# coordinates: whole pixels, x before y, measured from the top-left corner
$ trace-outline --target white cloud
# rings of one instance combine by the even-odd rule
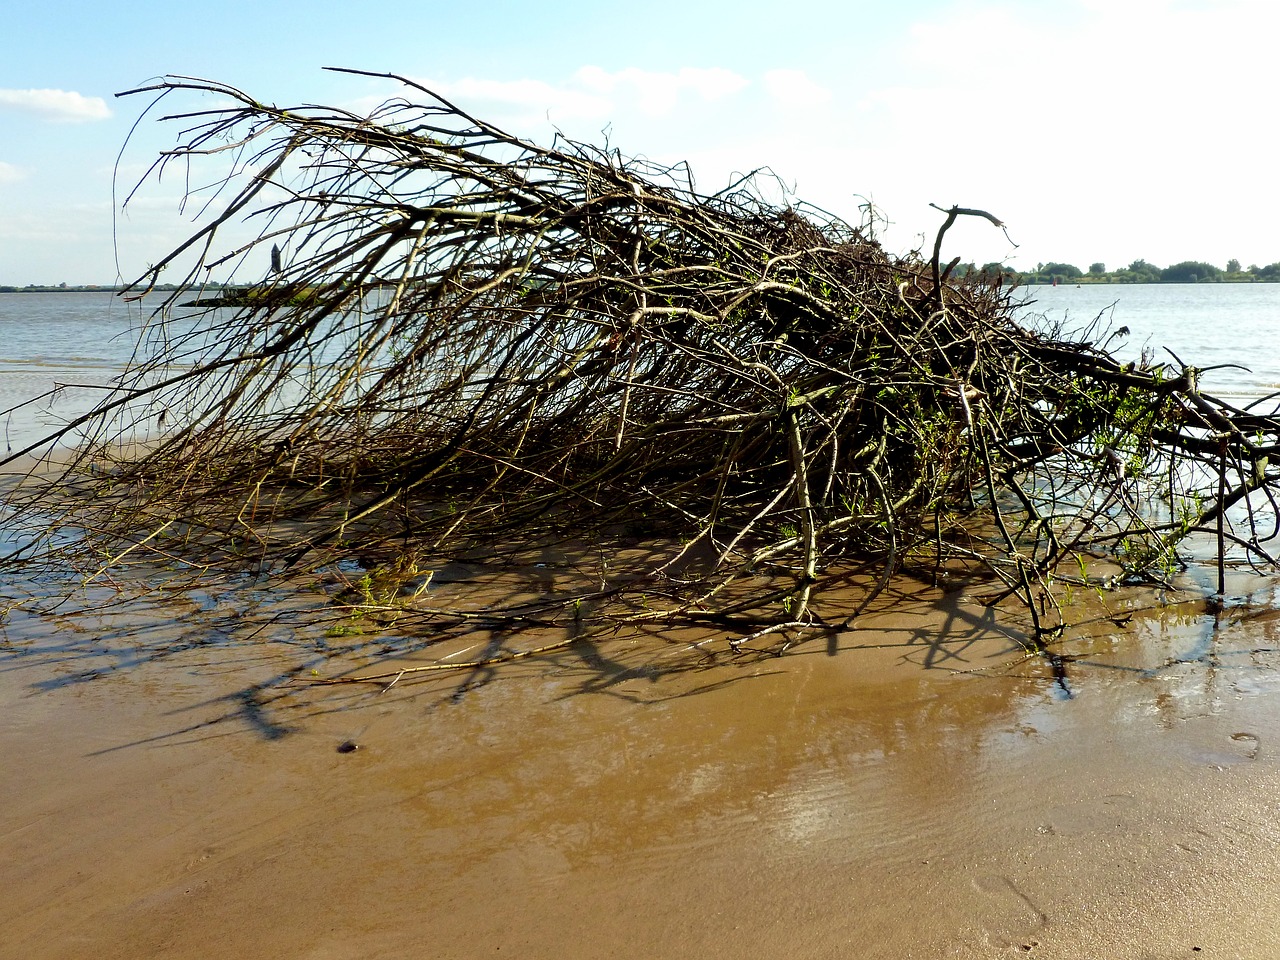
[[[465,111],[516,130],[548,120],[558,126],[582,121],[606,122],[633,111],[652,118],[672,115],[687,96],[708,104],[730,97],[747,87],[750,81],[733,71],[720,68],[684,68],[674,71],[649,71],[633,67],[612,71],[588,64],[559,83],[527,78],[508,80],[467,77],[452,81],[422,80],[422,85],[454,102]]]
[[[766,71],[763,77],[763,84],[770,97],[787,107],[795,109],[806,109],[824,105],[831,101],[832,97],[831,91],[810,79],[804,71],[784,69]]]
[[[1041,112],[1080,109],[1087,118],[1110,113],[1138,123],[1158,110],[1192,124],[1204,118],[1197,110],[1226,111],[1245,100],[1264,108],[1274,86],[1270,41],[1280,27],[1280,5],[1252,7],[1254,0],[1065,0],[1054,7],[966,2],[947,16],[913,24],[901,52],[902,65],[913,86],[935,90],[941,106],[1024,108]]]
[[[98,97],[87,97],[77,92],[52,89],[0,89],[0,110],[6,109],[32,113],[46,120],[57,122],[82,122],[109,119],[112,115],[105,101]]]
[[[0,160],[0,184],[13,183],[25,179],[26,174],[22,169],[12,164]]]
[[[648,116],[665,116],[673,111],[684,93],[691,93],[705,102],[715,102],[738,92],[748,85],[748,80],[732,71],[721,68],[683,68],[674,72],[661,72],[630,68],[610,73],[597,66],[586,66],[575,72],[574,81],[594,91],[612,96],[623,103],[631,103]]]
[[[1126,262],[1140,256],[1158,263],[1190,258],[1263,257],[1271,261],[1260,226],[1280,216],[1280,200],[1255,187],[1270,180],[1271,134],[1262,119],[1270,114],[1274,80],[1269,41],[1280,27],[1280,5],[1232,0],[1064,0],[1056,5],[1011,4],[1000,0],[966,0],[909,27],[885,53],[882,87],[858,89],[849,106],[835,107],[828,149],[865,189],[874,189],[888,212],[913,233],[928,238],[935,227],[927,202],[990,208],[1008,222],[1022,258]],[[956,251],[981,262],[986,231],[996,245],[1004,236],[974,223],[973,246],[955,234]],[[823,171],[797,167],[802,193],[823,185]]]
[[[608,99],[591,93],[555,85],[536,79],[498,80],[478,78],[464,78],[453,82],[438,84],[425,84],[470,112],[475,112],[473,104],[501,104],[527,111],[531,110],[542,116],[550,115],[554,120],[565,119],[594,118],[607,115],[611,104]]]

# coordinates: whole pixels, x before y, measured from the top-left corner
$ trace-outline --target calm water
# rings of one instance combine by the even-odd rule
[[[142,323],[142,308],[105,293],[0,294],[0,424],[8,449],[16,449],[49,432],[68,419],[89,409],[105,392],[128,361]],[[16,410],[19,405],[57,389],[57,394]]]
[[[1256,397],[1280,390],[1280,284],[1202,284],[1098,285],[1030,286],[1018,292],[1031,302],[1027,314],[1043,314],[1051,323],[1064,321],[1067,330],[1082,328],[1098,317],[1113,330],[1127,325],[1131,334],[1113,341],[1113,350],[1122,360],[1137,359],[1145,347],[1152,351],[1155,359],[1174,362],[1166,348],[1177,354],[1184,362],[1202,368],[1235,363],[1248,369],[1227,368],[1209,371],[1202,379],[1203,390],[1224,397]]]
[[[1099,318],[1113,330],[1127,325],[1131,334],[1112,343],[1121,359],[1136,359],[1146,347],[1159,359],[1171,359],[1163,348],[1171,349],[1187,362],[1202,368],[1237,363],[1248,369],[1219,369],[1207,373],[1202,381],[1207,391],[1227,397],[1258,397],[1280,389],[1280,284],[1204,284],[1200,285],[1094,285],[1024,288],[1020,293],[1027,302],[1026,316],[1034,322],[1064,323],[1068,330],[1082,328]],[[142,307],[105,293],[0,294],[0,427],[10,448],[28,443],[92,406],[128,361],[148,313]],[[56,396],[18,410],[14,407],[60,386]]]

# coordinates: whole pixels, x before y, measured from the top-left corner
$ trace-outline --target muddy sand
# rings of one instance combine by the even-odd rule
[[[1252,583],[1217,617],[1196,599],[1146,597],[1123,630],[1102,618],[1056,648],[1061,660],[1026,659],[985,610],[963,593],[916,588],[891,594],[854,629],[769,659],[706,662],[678,636],[580,645],[496,670],[437,675],[392,687],[279,684],[285,673],[321,676],[331,663],[313,643],[277,629],[246,638],[227,626],[248,589],[147,611],[134,606],[92,617],[34,619],[12,611],[0,636],[0,956],[7,958],[356,958],[995,957],[1274,958],[1280,954],[1280,618],[1271,586]]]

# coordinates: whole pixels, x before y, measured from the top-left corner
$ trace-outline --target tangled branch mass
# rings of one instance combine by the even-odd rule
[[[1200,392],[1194,368],[1153,362],[1120,364],[1089,331],[1028,330],[999,278],[953,277],[939,255],[946,226],[972,210],[950,209],[931,258],[886,253],[869,223],[855,226],[802,205],[771,205],[750,176],[719,193],[701,194],[688,174],[563,139],[546,148],[504,133],[406,80],[412,99],[388,103],[369,118],[326,107],[274,108],[220,83],[173,78],[132,94],[213,99],[169,118],[183,132],[153,170],[218,168],[219,189],[196,233],[134,285],[138,293],[180,269],[186,276],[155,313],[127,378],[94,415],[59,432],[77,438],[76,454],[48,485],[12,495],[16,518],[47,510],[52,489],[63,512],[8,563],[71,562],[93,572],[114,561],[179,562],[197,570],[255,569],[270,577],[360,563],[369,595],[453,562],[525,579],[523,600],[496,609],[400,590],[400,619],[425,637],[485,618],[607,626],[692,619],[721,624],[730,638],[843,626],[901,572],[984,571],[992,598],[1017,598],[1035,644],[1063,627],[1062,585],[1167,577],[1186,537],[1208,533],[1220,548],[1268,564],[1277,473],[1267,466],[1280,437],[1274,407],[1240,409]],[[259,265],[251,286],[207,290],[208,281],[243,264]],[[160,409],[166,428],[146,444],[120,442]]]

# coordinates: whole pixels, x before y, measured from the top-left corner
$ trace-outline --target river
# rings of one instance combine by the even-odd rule
[[[1160,360],[1172,360],[1165,347],[1199,368],[1236,364],[1209,372],[1204,382],[1208,390],[1227,396],[1256,396],[1280,389],[1280,284],[1186,284],[1029,286],[1015,291],[1015,299],[1026,304],[1022,315],[1034,323],[1061,322],[1068,330],[1085,328],[1098,319],[1112,331],[1126,326],[1130,333],[1111,342],[1121,359],[1137,358],[1145,346]],[[56,382],[104,383],[130,359],[150,308],[125,301],[108,292],[0,293],[0,411]]]
[[[129,361],[144,327],[145,311],[139,303],[129,303],[109,292],[65,293],[0,293],[0,414],[7,448],[11,451],[48,434],[68,420],[87,411],[104,396]]]
[[[1280,341],[1273,335],[1280,326],[1280,284],[1088,285],[1032,286],[1015,291],[1024,321],[1035,326],[1061,325],[1065,330],[1130,331],[1109,341],[1120,360],[1139,359],[1144,350],[1156,359],[1173,363],[1173,353],[1189,364],[1208,370],[1201,381],[1203,390],[1240,404],[1280,390]],[[104,397],[131,358],[162,295],[155,295],[143,305],[106,292],[0,293],[0,432],[8,452],[22,449],[48,435],[73,418],[87,412]],[[155,422],[144,409],[139,418],[156,430]]]
[[[1157,361],[1174,362],[1170,350],[1185,362],[1202,369],[1216,367],[1204,375],[1202,388],[1225,398],[1258,397],[1280,389],[1280,284],[1145,284],[1125,285],[1093,284],[1025,287],[1014,295],[1028,304],[1025,313],[1063,324],[1066,330],[1085,328],[1096,320],[1112,332],[1126,326],[1130,333],[1111,342],[1121,360],[1138,359],[1146,348]]]

